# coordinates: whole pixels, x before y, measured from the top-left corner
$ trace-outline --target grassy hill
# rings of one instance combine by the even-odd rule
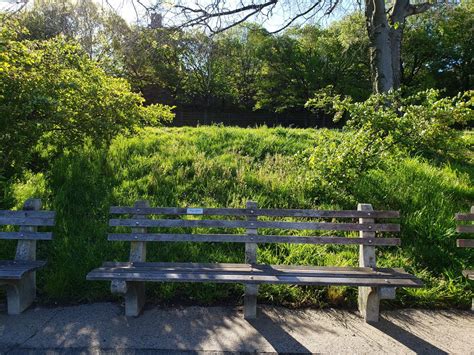
[[[263,208],[320,208],[355,209],[358,202],[372,203],[375,209],[393,209],[401,211],[402,248],[378,248],[378,265],[390,267],[402,267],[422,278],[427,288],[398,290],[397,305],[469,307],[474,289],[461,275],[461,269],[474,266],[474,252],[456,248],[455,241],[459,236],[455,233],[454,212],[467,211],[474,200],[474,168],[468,157],[457,163],[431,163],[420,158],[400,158],[387,161],[382,167],[369,171],[341,191],[333,187],[333,182],[317,180],[309,160],[315,146],[327,143],[328,135],[350,134],[307,129],[261,128],[247,129],[212,126],[203,126],[196,128],[176,128],[146,129],[133,138],[118,137],[107,151],[87,147],[80,151],[66,153],[64,157],[52,161],[48,174],[25,173],[24,179],[12,186],[12,194],[18,207],[26,198],[36,196],[44,199],[46,208],[58,211],[54,242],[40,242],[38,255],[49,262],[47,268],[38,273],[40,301],[65,303],[113,299],[107,282],[85,282],[85,274],[105,261],[128,260],[128,243],[106,242],[108,211],[109,205],[130,205],[139,199],[148,199],[153,206],[244,207],[247,200],[255,200]],[[327,245],[264,245],[259,248],[258,262],[273,263],[323,265],[358,265],[358,247]],[[243,262],[245,248],[239,244],[187,243],[148,243],[148,261]],[[150,298],[157,302],[187,302],[202,304],[241,301],[243,287],[239,285],[197,284],[152,284],[147,285]],[[356,289],[348,287],[328,287],[263,286],[261,290],[261,300],[294,305],[353,305],[356,301]],[[0,258],[13,257],[14,243],[1,241]],[[472,134],[465,139],[472,142]]]

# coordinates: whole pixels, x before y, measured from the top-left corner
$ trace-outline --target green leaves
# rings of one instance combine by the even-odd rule
[[[14,28],[9,31],[3,27],[0,32],[2,47],[0,54],[0,125],[2,129],[0,136],[0,174],[9,177],[13,176],[28,164],[38,165],[36,156],[43,148],[58,154],[64,151],[77,149],[88,139],[96,146],[107,145],[120,132],[130,132],[139,126],[151,125],[155,126],[174,117],[169,106],[159,105],[143,106],[144,100],[140,94],[132,92],[129,84],[125,79],[111,77],[76,44],[61,36],[43,41],[17,41]]]
[[[338,194],[346,194],[358,179],[372,169],[399,157],[408,155],[417,156],[421,155],[431,159],[450,158],[459,160],[463,158],[466,152],[466,146],[462,138],[462,132],[457,128],[474,120],[474,91],[468,91],[451,98],[441,98],[438,90],[428,90],[404,98],[399,91],[383,95],[373,95],[365,102],[355,102],[349,97],[341,98],[341,96],[332,94],[332,88],[327,88],[316,93],[314,98],[307,102],[306,107],[315,110],[324,110],[334,115],[335,119],[345,116],[347,121],[344,129],[352,134],[346,135],[336,135],[328,131],[324,131],[327,141],[323,144],[316,146],[310,160],[318,180],[329,185]]]

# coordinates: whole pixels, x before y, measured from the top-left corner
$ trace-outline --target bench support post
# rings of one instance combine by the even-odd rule
[[[125,315],[128,316],[134,317],[138,316],[141,312],[146,300],[145,291],[145,282],[127,282],[127,291],[125,294]]]
[[[358,303],[359,311],[366,322],[379,322],[380,293],[377,287],[358,287]],[[359,254],[359,267],[366,267],[375,268],[376,266],[375,246],[360,245]],[[362,231],[358,233],[361,238],[375,238],[375,232]],[[371,204],[358,204],[358,211],[372,211],[373,209]],[[374,219],[370,218],[360,218],[358,223],[374,223]]]
[[[7,284],[6,288],[7,294],[7,313],[10,315],[16,315],[21,314],[25,310],[32,304],[35,299],[36,295],[36,288],[35,277],[34,272],[30,272],[21,279]]]
[[[7,311],[9,315],[16,315],[21,313],[31,305],[36,297],[36,271],[27,273],[22,279],[7,284]],[[36,240],[19,240],[17,246],[15,260],[20,261],[36,261]],[[40,199],[28,199],[23,206],[23,210],[40,210],[42,204]],[[19,231],[28,232],[33,232],[37,231],[37,227],[31,226],[21,226]]]
[[[245,284],[244,305],[244,319],[255,319],[257,316],[257,305],[258,285],[254,284]],[[257,261],[257,243],[245,243],[245,262],[249,264],[255,264]],[[252,201],[247,201],[246,207],[249,211],[247,219],[250,221],[256,221],[257,217],[255,211],[258,207],[257,203]],[[257,228],[247,228],[246,232],[248,236],[249,235],[257,235]]]
[[[125,289],[125,312],[126,316],[138,316],[141,312],[146,300],[145,289],[145,282],[127,282],[127,286]],[[131,242],[130,258],[129,259],[130,262],[146,262],[146,242]],[[136,208],[144,208],[149,207],[148,201],[137,201],[134,206]],[[132,228],[132,233],[147,233],[147,228]],[[134,215],[133,219],[145,219],[147,215]]]

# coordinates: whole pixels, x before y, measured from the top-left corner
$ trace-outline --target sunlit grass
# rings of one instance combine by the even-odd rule
[[[379,266],[402,267],[416,274],[426,282],[427,288],[399,290],[397,303],[405,305],[434,306],[469,306],[473,294],[472,285],[462,277],[460,270],[474,266],[474,252],[456,247],[454,213],[468,210],[474,199],[473,179],[474,169],[469,157],[450,163],[445,162],[433,164],[418,158],[395,159],[364,175],[341,196],[328,193],[316,183],[308,160],[314,146],[327,143],[316,130],[269,128],[248,129],[211,126],[212,127],[147,129],[132,138],[118,137],[108,151],[98,151],[88,147],[52,162],[51,170],[41,175],[25,173],[23,180],[13,186],[13,195],[19,206],[27,197],[36,196],[44,199],[46,207],[57,211],[57,223],[53,242],[40,242],[39,257],[48,260],[47,268],[38,273],[40,298],[44,302],[76,302],[112,299],[107,282],[87,282],[84,275],[104,261],[123,261],[128,259],[128,243],[106,242],[108,211],[110,205],[130,205],[139,199],[147,199],[154,206],[244,207],[247,200],[255,200],[263,208],[320,208],[355,209],[357,202],[372,203],[375,209],[401,210],[402,248],[379,248],[377,256]],[[262,245],[259,250],[259,262],[278,264],[338,265],[357,265],[357,247],[322,245]],[[149,243],[148,256],[149,261],[244,262],[244,245],[223,243]],[[204,304],[241,301],[242,289],[241,285],[203,284],[168,284],[148,284],[150,299],[161,302],[188,302]],[[355,305],[356,289],[347,287],[327,288],[270,285],[261,288],[261,300],[294,305]],[[14,244],[1,241],[0,258],[12,257]],[[466,142],[472,146],[472,133],[467,133]],[[344,133],[333,131],[330,135],[339,135]]]

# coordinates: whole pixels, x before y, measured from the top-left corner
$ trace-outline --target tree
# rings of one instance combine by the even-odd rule
[[[230,5],[226,0],[198,1],[191,5],[186,0],[177,0],[170,11],[180,27],[203,26],[213,33],[221,32],[248,20],[259,16],[269,17],[277,12],[289,14],[285,21],[277,32],[287,28],[293,24],[299,19],[307,19],[313,17],[317,14],[329,15],[342,5],[343,0],[302,0],[296,1],[272,0],[242,0],[236,6]],[[425,3],[414,0],[364,0],[366,26],[370,44],[370,56],[373,90],[378,93],[399,88],[401,83],[401,51],[403,34],[406,20],[409,16],[423,13],[432,7],[432,1],[442,1],[440,0],[429,0]],[[159,1],[156,6],[147,9],[151,11],[158,11],[165,8]]]
[[[173,117],[170,107],[159,105],[143,106],[144,100],[139,94],[132,92],[129,84],[126,80],[109,76],[96,62],[92,60],[80,46],[62,36],[43,41],[18,40],[19,34],[26,31],[15,23],[8,23],[0,28],[0,178],[10,178],[34,162],[34,155],[43,150],[59,154],[63,151],[78,148],[88,139],[97,146],[107,145],[118,133],[132,131],[138,126],[158,124]]]
[[[458,92],[473,89],[474,67],[474,30],[474,2],[465,2],[455,7],[449,7],[435,13],[429,12],[411,19],[407,24],[402,55],[403,70],[402,83],[407,86],[413,91],[426,89],[432,87],[444,90],[446,95],[454,96]]]

